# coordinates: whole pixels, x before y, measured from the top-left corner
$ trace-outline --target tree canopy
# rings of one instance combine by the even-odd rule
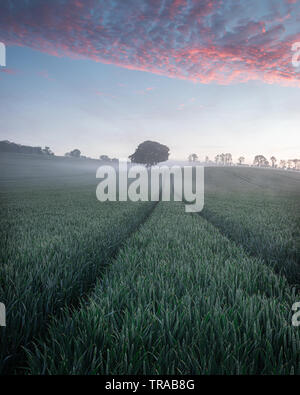
[[[269,163],[268,162],[266,158],[264,157],[266,156],[260,155],[256,155],[254,159],[254,160],[253,164],[259,167],[264,167],[268,166]]]
[[[99,159],[102,161],[108,162],[112,161],[111,160],[108,155],[100,155]]]
[[[151,141],[146,141],[138,145],[136,150],[133,154],[128,157],[133,163],[137,163],[144,164],[148,167],[155,165],[161,162],[167,161],[169,157],[169,149],[168,147],[157,142]]]
[[[80,158],[81,156],[81,151],[79,149],[76,149],[72,150],[72,151],[65,154],[65,156],[70,157],[76,158]]]

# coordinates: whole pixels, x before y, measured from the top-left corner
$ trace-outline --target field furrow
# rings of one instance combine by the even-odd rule
[[[34,351],[28,352],[29,373],[34,374],[239,374],[281,374],[300,373],[300,341],[299,330],[291,325],[291,306],[295,300],[295,296],[288,286],[286,279],[278,275],[260,259],[248,256],[243,249],[223,236],[217,229],[204,219],[195,214],[186,214],[181,203],[159,203],[155,211],[142,227],[128,239],[102,281],[98,283],[88,301],[82,303],[80,309],[74,312],[66,309],[60,318],[52,321],[45,339],[37,343]]]
[[[245,185],[243,181],[239,181],[238,169],[215,170],[211,168],[206,187],[205,206],[200,215],[219,229],[224,235],[242,246],[249,253],[262,259],[279,273],[284,275],[292,286],[300,288],[300,215],[299,192],[299,176],[295,175],[292,183],[292,175],[287,182],[285,176],[279,172],[262,170],[256,171],[249,169],[241,169],[242,178],[247,178],[251,184],[266,184],[264,192],[258,192],[256,187]]]
[[[154,207],[153,203],[99,203],[96,199],[94,190],[90,188],[71,188],[28,191],[24,189],[23,193],[1,193],[0,282],[0,301],[6,305],[7,319],[7,328],[1,328],[0,349],[0,372],[12,372],[23,364],[21,348],[27,346],[34,337],[43,334],[50,316],[59,313],[65,305],[75,306],[80,298],[87,294],[103,272],[122,244],[139,226],[147,217]]]

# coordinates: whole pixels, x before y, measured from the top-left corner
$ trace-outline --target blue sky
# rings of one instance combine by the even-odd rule
[[[231,152],[235,160],[242,154],[250,164],[255,154],[274,155],[280,160],[300,157],[300,97],[299,70],[293,69],[291,62],[292,52],[287,53],[287,44],[299,37],[295,22],[300,14],[292,14],[294,2],[276,2],[287,6],[271,10],[262,10],[253,19],[232,19],[226,14],[226,20],[220,18],[223,14],[213,10],[209,4],[218,5],[223,2],[203,2],[204,16],[214,20],[214,44],[209,44],[212,33],[205,30],[206,22],[202,24],[201,39],[197,45],[186,46],[195,39],[191,32],[185,32],[184,20],[178,19],[175,44],[167,37],[171,53],[176,47],[176,67],[173,59],[166,59],[166,44],[161,45],[162,27],[148,9],[149,19],[153,17],[161,30],[154,31],[151,46],[146,36],[136,36],[133,29],[124,26],[124,42],[129,44],[120,43],[117,33],[122,35],[122,31],[113,30],[114,17],[111,10],[99,9],[97,16],[102,15],[102,25],[114,32],[113,42],[110,34],[104,40],[100,29],[93,35],[86,23],[76,36],[76,42],[69,49],[70,37],[63,34],[51,15],[51,6],[46,10],[46,24],[41,23],[36,29],[28,29],[28,25],[38,20],[40,1],[26,2],[31,12],[20,21],[17,28],[10,29],[17,15],[10,15],[11,25],[5,28],[0,24],[0,38],[7,46],[7,67],[0,74],[0,140],[6,139],[27,145],[50,146],[56,154],[62,154],[74,148],[79,148],[83,154],[94,157],[104,154],[116,157],[128,157],[140,142],[148,139],[158,141],[170,147],[172,159],[186,159],[190,153],[196,152],[202,160],[206,155],[211,158],[223,152]],[[167,17],[162,13],[168,11],[168,21],[177,20],[182,13],[188,18],[186,8],[170,9],[162,10],[161,18]],[[236,41],[243,34],[247,43],[254,37],[256,44],[248,48],[248,52],[240,52],[243,43]],[[18,2],[4,1],[4,12],[8,13],[18,9]],[[79,1],[81,13],[89,11],[88,7],[97,0],[90,0],[84,3]],[[69,32],[77,16],[70,13],[69,27],[62,30]],[[222,52],[212,54],[211,48],[222,42]],[[184,38],[184,54],[180,53],[181,59],[177,60],[182,35]],[[271,11],[278,19],[277,23],[266,22]],[[257,60],[251,57],[254,49],[262,51]],[[278,58],[282,63],[276,67],[274,53],[278,49]],[[267,34],[268,30],[273,33],[262,41],[261,35]],[[118,42],[116,52],[111,48],[117,38]],[[89,47],[77,46],[79,39]],[[98,35],[102,39],[101,47],[97,46]],[[87,14],[95,16],[96,10]],[[130,4],[135,5],[137,1],[131,0]],[[57,41],[53,40],[52,35],[57,36]],[[141,52],[143,46],[147,49]]]

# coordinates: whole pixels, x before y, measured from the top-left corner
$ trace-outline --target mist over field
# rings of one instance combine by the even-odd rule
[[[292,313],[291,307],[299,294],[299,205],[300,173],[276,170],[232,167],[205,167],[205,207],[200,213],[186,214],[181,202],[99,202],[96,198],[96,170],[102,161],[16,154],[1,154],[1,258],[4,263],[1,267],[1,299],[7,308],[7,326],[1,329],[1,372],[21,372],[24,363],[33,374],[73,374],[76,365],[76,374],[106,373],[117,374],[175,374],[179,372],[193,374],[217,373],[221,374],[296,373],[299,365],[299,353],[286,342],[299,345],[299,330],[291,325]],[[206,342],[210,335],[215,337],[214,343]],[[227,359],[222,364],[218,362],[225,354]],[[273,349],[265,353],[270,341]],[[246,336],[245,348],[239,348]],[[262,354],[257,354],[258,343]],[[198,354],[199,343],[203,351]],[[129,363],[129,356],[136,364]]]

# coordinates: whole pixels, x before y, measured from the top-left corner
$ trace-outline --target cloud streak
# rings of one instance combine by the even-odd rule
[[[292,65],[292,44],[300,40],[300,33],[296,31],[299,24],[300,3],[292,0],[263,1],[257,0],[250,2],[239,0],[113,0],[109,1],[93,0],[54,0],[47,2],[40,0],[30,0],[23,2],[16,0],[2,0],[0,6],[0,40],[9,45],[26,46],[56,56],[82,57],[109,64],[114,64],[129,69],[149,72],[176,78],[191,80],[196,82],[226,84],[256,80],[285,85],[300,86],[300,73]]]

